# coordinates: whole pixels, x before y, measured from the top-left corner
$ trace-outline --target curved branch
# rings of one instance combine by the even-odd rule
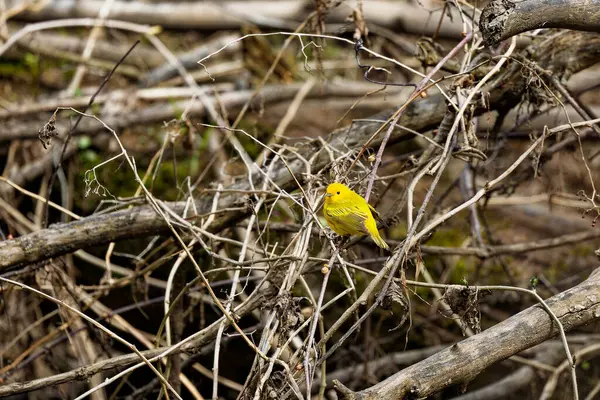
[[[110,115],[99,115],[100,119],[113,129],[119,131],[128,127],[161,122],[176,118],[181,111],[187,108],[189,117],[202,117],[207,115],[207,108],[200,102],[196,102],[189,105],[189,99],[170,103],[160,103],[141,108],[137,106],[135,110],[123,109],[122,112]],[[308,98],[347,97],[360,97],[373,88],[372,84],[358,82],[340,84],[330,83],[312,89],[308,94]],[[291,100],[304,84],[288,84],[286,85],[267,85],[252,102],[252,106],[260,107]],[[17,120],[10,118],[0,132],[0,144],[7,141],[22,139],[34,139],[38,137],[38,129],[44,122],[36,120],[30,123],[24,123],[22,118]],[[248,101],[253,99],[254,90],[243,90],[239,91],[222,93],[218,97],[212,93],[206,97],[215,107],[221,105],[230,109],[238,109]],[[106,131],[103,125],[92,119],[87,119],[82,121],[77,130],[76,134],[93,134]],[[69,121],[59,119],[56,124],[56,128],[60,132],[68,131]],[[198,91],[193,90],[188,94],[190,98]],[[0,114],[0,119],[4,119],[8,114]],[[138,96],[140,92],[133,94],[129,92],[129,96]]]
[[[160,1],[151,3],[139,1],[115,1],[109,13],[109,18],[145,24],[158,25],[168,28],[185,29],[238,29],[245,23],[280,29],[295,29],[298,23],[307,17],[312,10],[306,0],[255,0],[253,1],[236,1],[218,2],[190,1],[182,2]],[[362,5],[367,23],[373,23],[377,25],[422,35],[431,35],[436,32],[438,13],[435,18],[431,18],[431,12],[418,5],[412,5],[408,2],[388,1],[366,2]],[[85,17],[96,17],[104,2],[100,0],[87,0],[83,2],[68,0],[41,3],[34,11],[26,11],[13,18],[30,21]],[[443,36],[456,38],[461,36],[462,26],[458,10],[448,10],[455,18],[444,18],[439,33]],[[343,6],[331,9],[327,17],[330,23],[345,24],[348,12]]]
[[[148,236],[168,232],[168,227],[149,206],[138,206],[130,209],[99,215],[94,215],[71,223],[54,225],[46,229],[13,239],[0,242],[0,272],[12,266],[37,262],[72,252],[79,249],[134,237]],[[567,71],[571,73],[584,69],[600,61],[600,35],[575,32],[568,35],[562,35],[534,48],[532,59],[539,62],[541,67],[551,69],[558,75]],[[520,101],[527,84],[519,65],[505,73],[493,87],[483,88],[484,93],[488,91],[487,102],[476,102],[476,113],[480,114],[510,104],[511,108]],[[438,126],[447,111],[445,100],[440,94],[419,99],[410,104],[397,124],[416,131],[424,131]],[[381,127],[381,122],[356,122],[350,126],[333,131],[327,139],[327,145],[342,152],[360,149],[369,141],[371,147],[377,147],[382,141],[381,135],[370,141],[371,135]],[[275,167],[269,178],[281,188],[287,190],[298,189],[290,173],[301,178],[305,168],[304,161],[299,157],[291,157],[285,166],[282,162]],[[329,162],[329,156],[318,139],[306,144],[298,154],[305,159],[311,158],[318,151],[312,162],[313,171],[322,168]],[[247,215],[249,210],[228,213],[215,220],[211,226],[211,231],[219,231]],[[244,204],[241,196],[230,194],[221,197],[218,210]],[[195,202],[199,214],[210,212],[212,199],[204,198]],[[412,136],[396,128],[390,137],[390,144]],[[396,110],[388,110],[374,117],[375,120],[387,120]],[[173,211],[180,214],[186,202],[168,204]],[[247,183],[239,183],[228,188],[247,191],[251,189]],[[255,176],[255,186],[261,183],[262,176]]]
[[[119,368],[128,367],[140,361],[139,356],[135,352],[100,361],[66,372],[42,378],[20,382],[0,385],[0,397],[10,396],[21,393],[25,393],[68,382],[77,381],[84,381],[97,374]],[[196,334],[196,338],[190,342],[172,351],[171,355],[180,353],[197,354],[212,351],[214,346],[210,343],[215,337],[221,322],[229,327],[230,321],[223,317]],[[254,292],[247,300],[235,309],[236,316],[242,317],[258,307],[262,306],[276,295],[277,292],[273,286]],[[147,358],[153,358],[166,351],[169,347],[161,347],[140,352]]]
[[[336,384],[346,399],[379,399],[422,398],[427,397],[451,385],[468,382],[490,365],[507,358],[557,335],[558,330],[549,314],[538,305],[533,306],[481,333],[464,340],[410,367],[405,369],[374,386],[359,392],[352,392],[338,382]],[[546,303],[563,324],[565,331],[577,328],[600,318],[600,269],[596,269],[586,281],[547,300]]]
[[[600,32],[600,2],[588,0],[551,0],[547,1],[535,0],[512,1],[508,0],[494,0],[483,9],[479,24],[485,43],[490,46],[520,33],[540,28],[558,28],[578,30],[583,31]]]

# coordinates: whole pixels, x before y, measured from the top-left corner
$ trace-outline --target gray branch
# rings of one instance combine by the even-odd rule
[[[492,0],[482,11],[479,26],[486,44],[490,46],[520,33],[540,28],[559,28],[583,31],[600,32],[600,2],[592,0],[524,0],[520,1],[500,0]]]
[[[108,18],[151,25],[159,25],[166,28],[187,29],[238,29],[245,23],[292,31],[313,11],[312,2],[306,0],[250,1],[227,1],[217,2],[195,1],[178,2],[164,1],[155,2],[129,1],[115,1],[109,12]],[[438,28],[438,21],[441,10],[436,11],[431,19],[431,12],[418,5],[412,5],[408,2],[389,1],[365,2],[362,6],[368,23],[422,35],[432,35]],[[26,11],[17,15],[18,19],[29,21],[85,17],[96,18],[104,3],[102,0],[58,0],[43,3],[33,11]],[[456,38],[461,36],[462,28],[460,16],[456,9],[450,9],[453,18],[444,18],[438,33],[443,36]],[[344,7],[337,7],[328,11],[327,20],[329,24],[347,24],[348,9]],[[11,8],[13,4],[24,0],[8,1],[7,8]]]
[[[451,399],[452,400],[479,400],[483,399],[487,400],[506,399],[512,396],[516,396],[516,392],[531,384],[536,378],[539,372],[533,367],[529,365],[525,365],[505,377],[482,388],[472,391]],[[548,342],[538,346],[533,349],[538,351],[534,361],[554,366],[564,358],[564,350],[561,344],[554,342]]]
[[[0,242],[0,273],[12,266],[37,262],[72,252],[79,249],[134,237],[147,236],[169,232],[167,226],[148,205],[100,215],[95,215],[70,223],[60,224],[10,240]],[[534,49],[532,59],[539,62],[541,67],[551,69],[559,76],[567,71],[571,73],[584,69],[600,61],[600,35],[575,32],[550,40]],[[499,107],[513,106],[519,103],[527,84],[519,66],[507,70],[495,86],[484,89],[488,93],[486,105],[478,101],[476,112],[480,114]],[[431,95],[411,103],[399,121],[399,125],[418,131],[424,131],[438,126],[448,108],[442,95]],[[359,122],[333,132],[328,138],[328,146],[345,152],[349,149],[361,149],[375,131],[382,125],[378,122]],[[302,182],[305,165],[302,159],[290,157],[286,165],[280,163],[269,178],[280,187],[289,190],[297,189],[290,171]],[[305,159],[309,159],[318,152],[312,163],[312,171],[318,171],[330,161],[319,140],[304,144],[298,153]],[[216,231],[228,226],[247,215],[247,211],[228,212],[213,222],[210,227]],[[219,204],[219,210],[239,205],[240,195],[223,195]],[[212,199],[202,198],[196,201],[196,207],[200,214],[209,212]],[[409,135],[397,128],[389,139],[391,144]],[[389,110],[373,117],[379,120],[385,120],[396,110]],[[169,204],[175,212],[180,213],[185,206],[184,202]],[[247,182],[232,185],[231,189],[250,190]],[[380,143],[383,135],[379,135],[369,146],[376,148]],[[255,186],[259,185],[261,176],[255,176]]]
[[[77,381],[84,381],[97,374],[119,368],[123,368],[140,362],[139,355],[131,353],[104,360],[66,372],[38,379],[0,385],[0,398],[21,393],[25,393],[68,382]],[[190,354],[196,354],[206,351],[205,347],[215,338],[220,324],[224,323],[227,328],[231,324],[225,317],[216,321],[196,334],[196,338],[170,353],[177,354],[184,352]],[[235,314],[240,318],[258,307],[262,306],[277,294],[274,285],[256,291],[243,303],[235,309]],[[167,346],[140,352],[147,358],[153,358],[168,350]]]
[[[489,366],[556,336],[559,331],[551,316],[538,304],[537,304],[476,335],[462,341],[426,359],[403,370],[383,381],[369,388],[359,392],[351,391],[336,381],[337,389],[343,394],[345,399],[382,399],[425,398],[449,386],[468,382]],[[573,330],[600,318],[600,269],[596,269],[586,281],[547,300],[547,304],[563,325],[565,331]]]

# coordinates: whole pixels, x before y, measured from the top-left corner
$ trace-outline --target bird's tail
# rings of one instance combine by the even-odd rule
[[[389,246],[388,245],[381,237],[378,231],[376,231],[376,232],[370,235],[373,241],[380,247],[384,249],[389,250]]]

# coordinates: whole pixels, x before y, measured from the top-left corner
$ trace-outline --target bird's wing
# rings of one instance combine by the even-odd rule
[[[388,227],[388,225],[377,210],[369,204],[368,205],[369,207],[375,220],[383,225],[383,226]]]
[[[331,207],[327,208],[326,213],[328,217],[335,221],[335,224],[340,227],[349,234],[357,234],[361,233],[365,234],[369,233],[365,226],[364,222],[369,216],[356,205],[349,204],[347,205],[341,205],[334,208]]]

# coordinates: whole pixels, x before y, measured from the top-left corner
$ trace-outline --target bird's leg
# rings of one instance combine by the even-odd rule
[[[332,242],[336,249],[337,248],[341,248],[349,237],[350,236],[343,236],[339,235],[332,230],[325,232],[326,237]]]
[[[323,230],[322,233],[328,240],[334,242],[335,244],[338,239],[339,241],[340,236],[330,229],[325,229],[327,230]]]
[[[350,241],[351,240],[351,236],[338,236],[337,240],[335,243],[338,249],[340,255],[344,251],[346,250],[344,249]]]

